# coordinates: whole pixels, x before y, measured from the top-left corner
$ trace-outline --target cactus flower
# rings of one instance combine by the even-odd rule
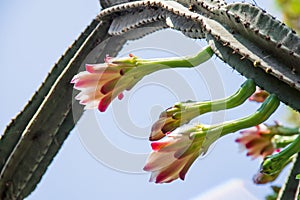
[[[255,184],[265,184],[271,182],[272,182],[277,179],[277,178],[280,173],[278,173],[271,175],[259,172],[257,172],[253,177],[253,179],[252,179]]]
[[[202,125],[199,125],[191,127],[181,127],[177,129],[169,134],[163,139],[159,141],[152,142],[151,145],[153,151],[148,158],[147,164],[145,165],[144,170],[152,173],[150,180],[151,182],[160,183],[168,183],[179,178],[184,180],[186,174],[190,167],[198,156],[202,153],[203,148],[201,148],[205,138],[205,134],[202,130]]]
[[[154,141],[158,140],[162,138],[167,134],[171,132],[183,124],[187,123],[188,122],[195,117],[200,114],[198,108],[195,109],[191,112],[187,111],[190,110],[191,106],[188,106],[193,104],[193,102],[185,102],[183,103],[176,103],[174,106],[167,109],[163,112],[160,114],[159,118],[153,125],[151,130],[151,134],[149,138],[150,141]]]
[[[136,57],[132,56],[126,60],[115,60],[112,58],[107,56],[105,59],[105,63],[100,64],[86,65],[86,71],[80,73],[74,76],[71,82],[74,84],[74,88],[81,91],[75,98],[75,99],[79,100],[81,104],[85,105],[85,109],[91,109],[98,108],[102,113],[106,110],[108,106],[115,97],[122,99],[124,90],[129,90],[137,81],[134,80],[134,77],[130,77],[126,76],[129,71],[135,68],[134,60]]]
[[[256,88],[256,90],[249,98],[250,101],[255,101],[259,103],[264,102],[264,101],[269,95],[269,93],[264,90],[260,89],[257,85]]]
[[[74,88],[81,91],[75,98],[81,102],[79,103],[85,105],[85,109],[91,109],[98,108],[101,112],[105,111],[113,99],[117,97],[122,100],[123,96],[123,91],[129,90],[140,80],[145,76],[156,71],[168,68],[187,67],[194,67],[208,60],[213,54],[213,52],[209,46],[193,56],[187,56],[179,58],[169,58],[145,60],[138,58],[129,53],[129,58],[112,58],[107,56],[102,64],[96,64],[86,65],[86,71],[80,73],[74,76],[71,82],[74,84]]]
[[[247,149],[247,156],[251,156],[252,158],[256,158],[260,156],[265,157],[272,154],[276,150],[273,145],[272,142],[273,135],[266,125],[262,124],[256,126],[246,130],[239,132],[242,133],[240,137],[236,139],[236,142],[240,143],[243,147]]]

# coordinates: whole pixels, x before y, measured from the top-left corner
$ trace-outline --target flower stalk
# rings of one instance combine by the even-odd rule
[[[221,132],[221,136],[223,136],[229,133],[231,133],[239,130],[257,125],[267,120],[270,116],[278,107],[280,102],[277,97],[277,96],[273,94],[269,96],[255,113],[247,117],[236,120],[230,121],[225,123],[221,126],[217,125],[213,127],[210,128],[213,129],[219,129]]]
[[[200,102],[191,102],[193,101],[185,102],[181,102],[177,103],[172,107],[162,112],[160,116],[158,121],[153,125],[149,139],[151,141],[159,140],[163,137],[169,132],[174,130],[180,126],[187,123],[191,120],[200,115],[210,112],[223,110],[233,108],[238,106],[245,102],[251,95],[255,90],[255,84],[252,79],[248,79],[241,85],[238,91],[234,94],[226,98],[212,101]]]

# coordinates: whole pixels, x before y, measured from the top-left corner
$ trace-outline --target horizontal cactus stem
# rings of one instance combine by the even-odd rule
[[[214,37],[217,42],[221,43],[224,47],[228,47],[232,49],[233,54],[239,54],[240,56],[239,61],[248,60],[254,64],[252,66],[258,67],[265,71],[265,73],[270,74],[270,76],[274,76],[282,82],[284,82],[299,91],[300,91],[300,83],[296,82],[300,79],[299,74],[293,73],[290,67],[294,65],[300,64],[300,60],[293,56],[289,56],[285,54],[279,50],[275,51],[278,53],[272,53],[267,49],[256,44],[248,39],[247,36],[240,33],[233,35],[227,27],[220,23],[211,19],[203,19],[203,23],[206,24],[205,28],[207,29],[207,37]],[[279,56],[280,52],[281,52],[283,57],[289,58],[287,62]],[[296,62],[289,63],[294,60],[297,60]],[[298,71],[293,66],[294,71]],[[259,42],[259,37],[257,39]],[[227,61],[223,59],[225,62]]]
[[[276,41],[270,40],[265,39],[266,36],[262,34],[257,34],[251,29],[244,29],[242,23],[232,25],[231,29],[239,31],[233,37],[250,50],[252,51],[252,53],[260,57],[253,61],[259,62],[263,65],[257,65],[255,66],[262,67],[269,73],[269,68],[265,66],[264,67],[263,61],[273,67],[271,74],[272,73],[279,78],[282,76],[282,81],[286,82],[292,86],[293,84],[292,80],[299,79],[300,63],[300,57],[295,54],[291,54],[289,50],[284,46],[280,45],[281,43]],[[300,91],[300,85],[296,82],[294,87],[298,88]],[[297,37],[295,35],[294,39],[295,41]],[[298,39],[300,41],[299,36]],[[249,55],[251,58],[251,54]]]
[[[212,15],[211,15],[215,9],[217,9],[226,4],[223,0],[217,1],[203,0],[205,1],[196,1],[180,0],[176,0],[176,2],[177,2],[185,6],[185,7],[189,7],[193,9],[190,10],[201,14],[202,15],[208,16],[212,17]]]
[[[166,24],[171,28],[181,32],[185,35],[191,38],[198,39],[206,38],[205,37],[205,35],[203,31],[202,30],[201,23],[195,23],[195,21],[190,17],[192,16],[188,15],[185,17],[176,15],[171,13],[167,13],[165,17],[166,17]]]
[[[162,13],[162,9],[148,8],[147,9],[139,10],[133,10],[130,15],[123,15],[114,17],[114,18],[110,26],[108,33],[111,35],[119,35],[129,31],[140,27],[146,24],[147,24],[151,27],[155,26],[154,23],[160,21],[165,17]]]
[[[176,2],[172,1],[161,1],[153,0],[151,1],[143,1],[127,2],[121,5],[117,5],[106,9],[101,12],[98,16],[98,20],[105,19],[114,19],[112,23],[111,30],[111,34],[120,34],[139,27],[141,25],[150,24],[154,21],[162,21],[168,26],[182,32],[189,37],[196,38],[204,38],[204,35],[201,29],[202,24],[196,23],[192,20],[201,16],[196,13],[188,11],[189,9]],[[138,13],[142,10],[141,14],[134,17],[135,15],[131,13]],[[156,10],[159,9],[159,12]],[[118,29],[115,31],[113,30]]]
[[[294,31],[285,25],[274,17],[266,13],[265,11],[258,7],[247,3],[237,3],[233,3],[223,7],[219,11],[226,10],[229,16],[239,16],[242,21],[238,24],[229,18],[219,17],[218,21],[225,23],[230,27],[237,29],[239,26],[239,34],[245,34],[245,38],[249,39],[257,45],[262,47],[267,48],[274,53],[278,52],[279,48],[281,53],[286,52],[292,51],[295,56],[299,58],[300,49],[299,46],[300,42],[299,37]],[[249,26],[243,29],[240,25],[241,24],[249,24]],[[288,55],[287,58],[281,58],[287,60],[291,58]],[[243,14],[247,11],[247,15]],[[298,61],[295,58],[294,61]]]
[[[105,9],[106,8],[110,7],[124,3],[130,2],[130,0],[116,0],[112,1],[108,0],[99,0],[99,2],[101,6],[101,8]]]

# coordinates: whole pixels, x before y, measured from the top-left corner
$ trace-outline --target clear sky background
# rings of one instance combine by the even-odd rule
[[[253,160],[245,156],[246,152],[240,152],[238,146],[234,141],[239,133],[232,134],[221,139],[204,158],[198,159],[187,174],[185,181],[176,181],[170,184],[158,185],[148,182],[150,174],[141,172],[142,165],[115,154],[104,148],[103,141],[99,141],[98,154],[93,151],[86,140],[88,136],[97,137],[99,130],[112,145],[132,155],[145,155],[151,151],[147,137],[152,123],[157,119],[159,112],[179,101],[192,100],[204,100],[231,95],[245,79],[214,56],[207,64],[196,69],[168,70],[156,73],[146,78],[127,94],[123,101],[115,101],[106,113],[95,111],[86,112],[80,121],[80,125],[73,130],[34,192],[26,199],[31,200],[46,199],[102,199],[192,199],[229,181],[236,180],[239,184],[230,184],[241,186],[257,199],[261,199],[270,192],[270,184],[259,186],[252,184],[252,177],[259,168],[260,160]],[[61,55],[98,13],[100,9],[98,0],[67,0],[61,1],[55,0],[49,1],[27,0],[1,0],[0,5],[0,63],[2,76],[0,80],[1,99],[0,108],[0,128],[3,132],[6,125],[24,106],[46,76],[48,72]],[[139,56],[147,57],[180,56],[195,53],[206,43],[188,39],[179,33],[164,31],[135,42],[130,42],[120,54],[132,52]],[[232,110],[225,115],[226,120],[238,118],[254,112],[259,104],[248,102],[240,108]],[[276,10],[272,5],[273,1],[257,1],[258,4],[269,12],[275,14]],[[207,115],[196,120],[205,123],[209,123],[220,119],[215,115]],[[280,108],[270,121],[281,118],[284,109]],[[110,164],[100,159],[101,156],[117,162]],[[275,184],[284,181],[284,173]],[[221,94],[215,92],[221,86]],[[94,145],[98,144],[93,137]],[[131,165],[138,168],[130,168]],[[128,114],[129,118],[125,119]]]

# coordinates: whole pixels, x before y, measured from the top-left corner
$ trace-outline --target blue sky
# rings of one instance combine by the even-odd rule
[[[27,199],[29,200],[42,199],[99,199],[104,197],[108,199],[191,199],[216,186],[233,179],[243,180],[247,189],[255,196],[260,199],[270,191],[270,185],[262,186],[254,186],[251,181],[253,174],[257,171],[260,161],[251,159],[245,156],[245,152],[240,152],[234,140],[239,134],[233,134],[223,138],[216,144],[206,157],[197,160],[188,173],[185,181],[176,181],[171,184],[157,185],[148,182],[149,174],[136,170],[140,165],[131,165],[137,168],[130,168],[131,161],[114,154],[101,146],[95,139],[93,146],[99,144],[99,155],[94,152],[87,140],[89,135],[93,137],[101,132],[108,142],[122,151],[134,155],[145,155],[150,152],[149,143],[146,138],[152,123],[157,117],[161,110],[170,106],[175,102],[191,99],[198,100],[206,100],[215,97],[232,94],[245,79],[225,64],[214,57],[204,66],[195,69],[183,69],[159,72],[147,77],[133,89],[125,94],[125,99],[121,101],[115,101],[105,114],[97,111],[88,111],[79,122],[80,125],[73,130],[36,189]],[[0,64],[3,76],[0,80],[0,87],[2,94],[0,107],[1,113],[0,122],[1,130],[5,129],[6,124],[20,111],[38,87],[53,65],[60,56],[97,14],[100,9],[98,1],[70,0],[61,1],[15,0],[2,0],[0,4],[0,24],[1,30],[0,45]],[[129,43],[120,54],[124,55],[129,52],[145,57],[180,56],[195,53],[206,43],[188,39],[178,33],[165,31],[150,36],[143,40]],[[248,103],[240,108],[232,110],[225,115],[226,120],[233,119],[244,116],[254,111],[259,105],[252,103]],[[215,115],[207,115],[196,120],[206,123],[213,121]],[[263,2],[256,1],[260,6],[272,13],[276,10]],[[223,94],[213,92],[217,87],[221,85]],[[127,120],[120,114],[120,110],[130,116]],[[277,119],[283,109],[280,109],[272,119]],[[211,65],[215,68],[214,74],[209,73]],[[103,161],[104,157],[115,162],[109,163]],[[284,179],[280,176],[279,183]]]

